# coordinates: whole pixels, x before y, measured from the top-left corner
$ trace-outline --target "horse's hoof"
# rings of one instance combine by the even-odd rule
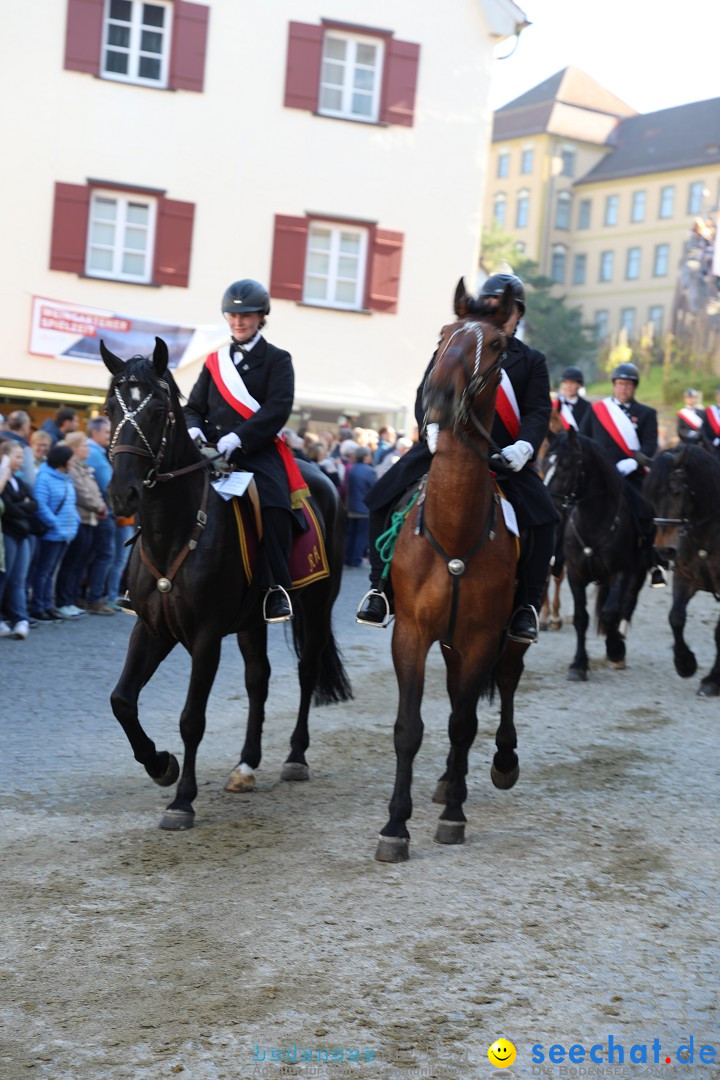
[[[180,831],[192,828],[194,824],[194,812],[168,808],[164,812],[160,821],[159,827],[165,830],[174,831]]]
[[[624,659],[618,660],[609,660],[610,667],[616,670],[625,670],[627,666]]]
[[[502,790],[508,790],[514,786],[519,776],[519,765],[517,765],[508,773],[500,772],[493,763],[490,772],[492,782],[495,787]]]
[[[242,772],[240,768],[235,768],[231,773],[224,787],[225,792],[238,793],[254,792],[256,783],[254,773]]]
[[[554,631],[558,631],[562,629],[563,623],[563,619],[559,617],[552,617],[550,623],[550,629]]]
[[[568,681],[580,681],[584,682],[587,681],[588,675],[587,670],[585,669],[570,667],[566,677]]]
[[[697,696],[708,698],[716,697],[720,695],[720,686],[712,682],[703,682],[697,692]]]
[[[168,763],[165,772],[161,777],[153,778],[155,783],[162,787],[172,786],[177,781],[180,773],[179,764],[176,757],[171,752],[168,756]]]
[[[409,860],[409,838],[397,837],[386,837],[381,835],[379,839],[374,858],[378,861],[388,863],[397,863]]]
[[[432,802],[436,804],[445,805],[447,802],[447,780],[440,780],[437,784],[435,791],[432,798]]]
[[[446,845],[463,844],[465,840],[465,822],[459,822],[440,820],[434,838],[435,842]]]
[[[306,763],[290,762],[286,761],[282,766],[281,775],[281,780],[286,781],[306,781],[310,780],[309,769]]]

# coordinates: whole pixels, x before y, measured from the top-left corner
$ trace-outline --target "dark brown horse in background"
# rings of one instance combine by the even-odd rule
[[[506,340],[500,328],[509,318],[514,300],[510,288],[501,299],[499,308],[483,307],[466,294],[462,281],[454,302],[458,321],[444,328],[433,371],[427,381],[425,395],[426,420],[440,425],[437,449],[423,491],[400,532],[391,568],[396,614],[391,648],[400,693],[394,736],[397,764],[395,788],[389,806],[390,819],[382,830],[376,854],[379,861],[398,862],[409,857],[409,834],[406,823],[412,814],[412,765],[422,741],[421,707],[427,654],[433,642],[440,642],[447,670],[447,687],[451,705],[447,767],[438,784],[434,801],[445,803],[435,839],[450,845],[464,841],[466,782],[469,752],[477,732],[477,702],[497,686],[501,699],[501,714],[491,775],[496,787],[511,788],[519,774],[513,704],[527,645],[506,640],[505,630],[513,608],[517,557],[517,540],[506,526],[490,464],[492,421]]]
[[[663,452],[654,459],[643,491],[655,509],[656,534],[654,544],[660,555],[673,562],[673,593],[669,621],[674,637],[674,661],[677,674],[684,678],[692,677],[697,672],[697,659],[683,638],[688,604],[696,592],[707,591],[720,601],[720,464],[711,453],[698,446],[686,443],[676,450]],[[702,680],[697,693],[702,697],[720,696],[720,619],[714,630],[716,654],[712,669]]]
[[[156,783],[169,787],[180,777],[175,796],[160,819],[162,829],[189,829],[194,823],[193,802],[197,795],[196,754],[205,729],[207,703],[219,662],[223,636],[234,632],[244,659],[248,709],[245,744],[225,790],[251,790],[261,757],[261,736],[271,671],[267,655],[267,630],[262,614],[262,595],[255,581],[249,585],[243,569],[234,511],[209,484],[209,465],[189,438],[176,385],[168,368],[168,349],[158,338],[152,359],[136,356],[125,363],[101,345],[102,358],[113,376],[105,406],[111,425],[110,454],[114,469],[108,492],[115,513],[124,516],[137,515],[142,527],[128,566],[128,588],[137,615],[123,671],[111,697],[112,710],[125,731],[136,758]],[[308,715],[312,697],[318,704],[349,700],[351,690],[332,634],[331,615],[342,574],[344,518],[334,485],[314,466],[300,463],[323,531],[331,575],[296,592],[292,630],[299,661],[300,706],[282,779],[307,780]],[[157,749],[138,721],[138,699],[141,689],[179,641],[191,656],[190,684],[179,724],[185,750],[181,776],[175,755]]]

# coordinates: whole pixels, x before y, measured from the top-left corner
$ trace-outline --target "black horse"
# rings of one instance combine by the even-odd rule
[[[602,452],[595,442],[571,429],[556,442],[551,475],[545,477],[551,494],[566,514],[563,547],[566,571],[574,602],[574,626],[577,638],[576,653],[567,675],[570,681],[586,681],[589,664],[586,649],[586,636],[589,620],[586,604],[586,589],[593,581],[599,584],[596,606],[599,633],[605,634],[607,659],[617,668],[625,668],[625,632],[636,606],[638,596],[650,564],[650,552],[643,546],[637,521],[631,507],[625,485],[612,463]]]
[[[720,600],[720,463],[703,448],[686,443],[678,450],[664,452],[654,459],[644,490],[657,515],[655,545],[660,554],[673,562],[673,599],[669,619],[674,638],[674,662],[677,673],[684,678],[692,677],[697,671],[696,657],[683,638],[688,604],[697,591],[707,591]],[[717,697],[720,693],[720,620],[714,631],[716,655],[712,669],[702,680],[697,693],[703,697]]]
[[[160,819],[162,829],[189,829],[194,823],[193,802],[197,794],[195,760],[206,722],[206,705],[219,663],[222,637],[235,632],[245,663],[245,681],[249,703],[245,743],[226,790],[251,790],[261,757],[261,736],[270,675],[261,589],[248,582],[242,563],[234,511],[211,487],[208,463],[189,438],[176,385],[168,369],[168,349],[158,337],[152,359],[138,356],[124,362],[101,345],[101,355],[112,377],[105,408],[111,423],[110,456],[114,466],[108,494],[115,513],[124,516],[136,515],[142,527],[128,566],[128,587],[137,616],[122,674],[110,698],[113,711],[127,735],[135,756],[158,785],[171,786],[180,776],[177,759],[168,751],[158,751],[138,720],[138,699],[141,689],[179,641],[191,655],[190,685],[179,723],[185,750],[183,768],[175,796]],[[282,779],[309,779],[305,752],[309,744],[308,716],[311,699],[320,704],[350,699],[351,689],[332,633],[331,612],[341,584],[344,518],[334,486],[315,465],[302,465],[315,513],[323,528],[330,575],[296,594],[293,636],[299,661],[300,705],[289,756],[283,768]]]

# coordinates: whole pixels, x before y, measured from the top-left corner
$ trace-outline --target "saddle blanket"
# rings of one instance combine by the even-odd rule
[[[300,509],[304,515],[307,526],[306,531],[293,537],[289,565],[290,576],[293,590],[326,578],[330,573],[322,532],[314,512],[307,499],[303,497]],[[248,499],[233,497],[232,502],[237,524],[239,541],[244,569],[248,582],[252,582],[259,546],[253,511]]]

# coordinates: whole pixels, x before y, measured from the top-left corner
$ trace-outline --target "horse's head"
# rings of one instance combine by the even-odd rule
[[[510,287],[498,298],[474,298],[467,295],[462,278],[455,293],[455,312],[459,319],[443,328],[434,366],[426,381],[423,398],[426,422],[456,430],[475,418],[488,424],[501,374],[501,366],[507,342],[503,327],[511,315],[515,301]]]
[[[564,512],[569,511],[583,492],[585,484],[585,471],[582,440],[574,428],[569,428],[566,434],[561,435],[554,443],[552,452],[547,456],[544,482],[552,498]]]
[[[680,450],[670,450],[662,452],[653,459],[650,471],[643,486],[643,493],[654,508],[656,529],[654,546],[663,558],[672,559],[676,553],[682,528],[687,524],[687,518],[691,510],[691,493],[686,477],[685,463],[689,447],[681,446]]]
[[[183,461],[192,460],[193,446],[188,437],[177,387],[168,369],[168,352],[166,343],[158,337],[152,357],[134,356],[126,362],[117,357],[100,342],[100,350],[103,361],[113,377],[105,403],[105,410],[111,424],[111,436],[108,453],[113,469],[113,475],[108,488],[108,495],[115,514],[128,517],[138,510],[142,490],[153,486],[161,466],[178,465],[176,447],[183,456]]]

